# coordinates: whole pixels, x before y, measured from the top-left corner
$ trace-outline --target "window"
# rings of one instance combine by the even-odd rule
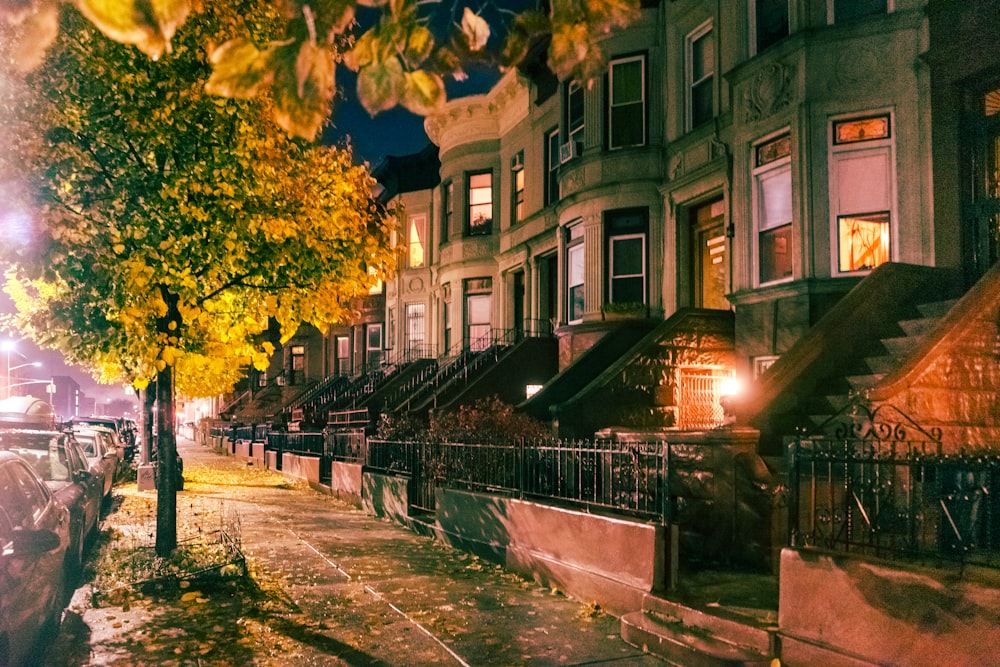
[[[445,354],[450,354],[452,341],[451,316],[451,309],[449,301],[444,301],[442,305],[443,335],[443,347]]]
[[[336,351],[336,375],[350,375],[351,348],[349,336],[337,336],[335,341]]]
[[[546,162],[545,201],[546,206],[550,205],[558,201],[560,197],[559,180],[560,135],[558,127],[546,133]]]
[[[366,368],[369,370],[373,369],[380,365],[382,352],[382,339],[383,329],[380,323],[366,325],[366,341],[365,354]]]
[[[465,284],[466,300],[466,336],[468,343],[468,349],[472,351],[479,351],[487,349],[491,344],[492,279],[488,278],[468,279]]]
[[[582,321],[584,308],[585,268],[583,224],[577,224],[566,229],[567,239],[566,258],[567,310],[567,322],[572,323]]]
[[[791,144],[790,135],[786,134],[754,146],[754,200],[757,235],[758,282],[764,284],[789,278],[792,274],[792,205]]]
[[[751,25],[755,30],[755,53],[759,53],[781,40],[789,34],[789,0],[753,0],[749,3],[751,14]]]
[[[453,186],[453,182],[450,180],[442,184],[441,189],[442,206],[441,229],[441,242],[448,240],[449,230],[452,225],[454,201],[453,194],[454,190]]]
[[[892,0],[832,0],[831,4],[833,13],[829,18],[831,23],[849,21],[874,15],[883,14],[892,9]]]
[[[687,37],[688,129],[693,129],[714,117],[714,80],[715,62],[713,32],[711,22],[707,22]]]
[[[426,231],[427,223],[427,218],[425,214],[409,215],[408,226],[408,265],[411,269],[425,266],[426,261],[425,252],[427,237]]]
[[[468,175],[468,235],[490,235],[492,231],[493,204],[492,199],[492,172],[473,174]]]
[[[512,158],[511,165],[511,225],[524,220],[525,174],[523,160],[523,150]]]
[[[648,212],[644,210],[627,210],[608,212],[605,217],[605,226],[608,239],[608,287],[607,302],[615,304],[643,304],[647,302],[646,277],[647,266],[646,249],[646,240],[648,229]]]
[[[583,144],[583,133],[585,125],[584,104],[584,89],[578,81],[571,81],[566,88],[565,115],[565,122],[567,141]]]
[[[638,56],[611,62],[609,69],[609,145],[611,149],[642,145],[646,142],[645,97],[645,56]]]
[[[422,358],[425,354],[425,305],[422,303],[406,305],[406,342],[405,346],[408,359]]]
[[[289,385],[296,385],[304,383],[305,379],[305,345],[293,345],[290,349],[290,366]]]
[[[832,126],[831,167],[830,171],[831,209],[834,243],[833,253],[836,270],[841,273],[868,271],[891,259],[893,203],[895,190],[895,175],[891,129],[891,118],[887,113],[868,117],[833,121]]]

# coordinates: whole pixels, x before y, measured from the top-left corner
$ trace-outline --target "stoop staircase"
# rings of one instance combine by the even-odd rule
[[[728,612],[720,607],[717,614],[703,611],[650,595],[645,595],[641,611],[626,614],[621,620],[621,635],[624,641],[680,667],[717,667],[770,665],[777,654],[776,643],[776,617],[770,625],[767,620]]]
[[[955,305],[959,299],[952,299],[915,305],[920,317],[900,320],[897,325],[903,335],[880,339],[880,352],[864,357],[860,364],[852,369],[847,369],[840,379],[825,384],[829,387],[847,389],[843,392],[825,395],[822,407],[809,416],[814,425],[822,426],[834,415],[845,409],[853,397],[863,395],[887,375],[898,368],[919,348],[926,336]]]

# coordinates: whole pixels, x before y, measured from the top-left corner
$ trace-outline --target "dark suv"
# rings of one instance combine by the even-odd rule
[[[41,660],[36,650],[40,637],[55,633],[60,623],[66,584],[64,563],[70,540],[70,514],[24,460],[11,453],[0,451],[0,665],[15,665]]]

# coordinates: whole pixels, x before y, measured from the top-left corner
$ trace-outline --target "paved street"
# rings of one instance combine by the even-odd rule
[[[441,545],[390,522],[374,518],[348,504],[303,487],[287,488],[194,484],[178,496],[178,514],[197,504],[218,502],[227,514],[238,516],[245,554],[267,579],[280,582],[294,613],[267,629],[285,635],[288,651],[278,655],[248,655],[246,664],[333,665],[659,665],[664,663],[620,641],[618,619],[555,592],[514,576],[489,563]],[[117,660],[99,646],[102,636],[97,627],[103,618],[115,618],[106,610],[91,610],[63,625],[84,624],[85,631],[76,633],[92,642],[90,661],[106,664],[129,664],[119,645]],[[245,465],[184,439],[178,443],[187,475],[201,468],[226,469]]]

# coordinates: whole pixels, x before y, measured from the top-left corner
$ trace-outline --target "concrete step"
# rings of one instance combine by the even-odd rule
[[[864,359],[866,365],[872,373],[881,374],[887,374],[895,369],[898,365],[898,361],[890,355],[879,355],[881,356],[867,357]]]
[[[847,376],[846,379],[853,391],[858,391],[871,388],[886,375],[883,373],[873,373],[871,374]]]
[[[672,664],[695,667],[713,667],[727,665],[768,665],[775,654],[776,613],[749,609],[745,614],[738,609],[718,607],[711,613],[648,594],[643,600],[643,610],[622,616],[622,637],[627,643],[639,647],[663,658]]]
[[[958,299],[949,300],[919,304],[917,308],[921,315],[925,317],[939,319],[945,315],[958,301]]]
[[[621,618],[621,635],[624,642],[664,659],[670,664],[686,667],[717,667],[771,665],[771,658],[755,650],[735,645],[715,637],[706,629],[695,626],[687,626],[678,619],[664,618],[648,612],[640,611],[627,614]]]
[[[881,342],[889,354],[898,361],[907,357],[918,345],[921,341],[921,337],[907,337],[899,337],[882,339]]]
[[[940,321],[941,317],[921,317],[923,318],[902,320],[897,323],[907,336],[915,336],[919,337],[924,335],[929,331]]]

